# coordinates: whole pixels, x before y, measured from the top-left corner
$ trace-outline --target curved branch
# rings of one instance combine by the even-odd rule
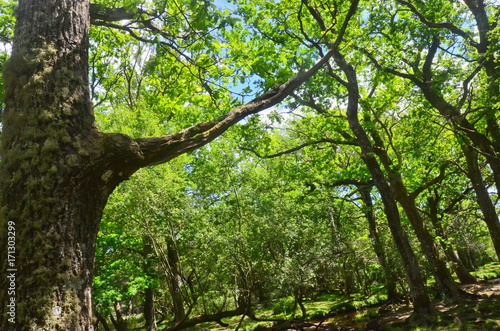
[[[429,84],[431,84],[432,80],[432,64],[439,45],[439,38],[435,35],[434,34],[432,41],[431,47],[430,47],[425,60],[422,71],[423,75],[424,83]]]
[[[323,138],[316,141],[308,142],[302,144],[284,151],[279,152],[274,154],[266,155],[262,155],[253,149],[240,146],[238,147],[242,150],[249,151],[255,155],[259,158],[264,159],[273,158],[289,154],[302,149],[309,146],[316,145],[322,143],[326,143],[347,145],[351,145],[358,146],[357,142],[353,141],[351,142],[326,138]]]
[[[149,138],[143,138],[135,140],[141,152],[140,160],[136,160],[138,166],[141,167],[163,163],[168,161],[180,155],[194,150],[210,142],[223,133],[231,126],[248,116],[259,112],[275,105],[282,101],[294,91],[298,87],[316,73],[333,55],[333,50],[331,50],[311,68],[307,71],[299,73],[284,84],[276,86],[262,95],[249,102],[230,111],[226,114],[212,121],[202,123],[195,125],[176,133],[161,137]]]
[[[418,17],[421,22],[429,27],[434,28],[446,29],[453,33],[462,37],[470,42],[473,47],[478,47],[479,44],[469,35],[464,31],[452,24],[447,22],[443,23],[437,23],[429,21],[423,14],[419,12],[417,8],[411,3],[409,1],[401,0],[397,0],[397,2],[407,7]]]
[[[439,183],[444,179],[445,175],[446,168],[448,167],[449,163],[447,162],[441,165],[439,171],[440,169],[440,172],[438,176],[424,183],[408,195],[413,199],[416,199],[420,194],[428,188],[434,185]]]

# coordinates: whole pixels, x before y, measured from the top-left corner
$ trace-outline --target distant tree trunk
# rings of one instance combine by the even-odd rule
[[[301,289],[297,289],[294,294],[295,298],[295,304],[294,306],[298,305],[302,313],[301,320],[305,320],[307,316],[307,311],[303,303],[303,293]],[[295,308],[294,311],[295,313]]]
[[[385,147],[382,139],[376,130],[371,128],[370,133],[373,139],[376,148],[375,151],[379,157],[388,175],[391,189],[394,197],[399,203],[403,209],[420,243],[422,250],[428,261],[433,275],[441,293],[450,298],[455,298],[459,293],[458,286],[452,277],[444,262],[440,257],[437,244],[433,237],[427,229],[424,221],[415,203],[415,198],[410,195],[406,187],[400,174],[392,170],[393,163]]]
[[[341,244],[343,241],[345,246],[347,246],[347,251],[352,251],[350,248],[350,244],[344,240],[342,240],[341,231],[341,227],[340,216],[342,213],[343,207],[334,215],[331,209],[329,207],[329,213],[332,232],[332,237],[335,248],[339,253],[339,258],[341,261],[342,267],[341,267],[344,284],[343,293],[347,296],[355,292],[356,290],[356,284],[353,273],[351,269],[351,266],[346,263],[346,261],[350,260],[349,255],[344,252],[343,251]]]
[[[435,197],[429,197],[427,200],[429,208],[429,216],[437,233],[440,237],[444,239],[441,243],[441,245],[447,256],[449,260],[453,263],[452,267],[456,274],[462,284],[472,284],[477,283],[477,279],[468,272],[458,255],[450,244],[445,243],[447,236],[438,218],[438,207],[439,197],[437,196]]]
[[[361,157],[366,165],[381,196],[389,227],[393,236],[396,246],[401,256],[408,280],[414,310],[417,315],[422,315],[429,314],[433,308],[426,290],[417,259],[401,224],[397,204],[394,198],[391,190],[376,158],[373,147],[365,131],[359,122],[358,117],[358,101],[360,97],[358,87],[356,73],[354,69],[338,51],[334,51],[334,59],[337,64],[347,76],[347,82],[342,82],[349,92],[348,97],[347,116],[349,125],[357,140],[361,149]]]
[[[396,278],[392,268],[389,267],[383,243],[380,239],[376,220],[373,208],[373,204],[370,192],[373,186],[363,185],[358,186],[358,187],[364,206],[364,214],[368,221],[370,237],[373,242],[373,248],[383,272],[388,295],[388,300],[392,301],[396,300],[401,296],[398,292],[395,280]]]
[[[342,261],[342,273],[344,281],[344,293],[347,297],[351,294],[356,292],[356,284],[352,270],[349,269],[349,266],[347,266],[345,261]]]
[[[156,317],[154,299],[154,291],[153,287],[149,285],[145,290],[144,297],[144,305],[145,331],[155,331],[158,329],[156,323]],[[154,276],[153,273],[151,263],[151,256],[154,252],[154,250],[150,240],[148,236],[143,236],[143,266],[144,272],[150,279]]]
[[[427,258],[436,282],[441,292],[447,297],[454,298],[458,296],[459,292],[458,286],[452,277],[444,262],[439,256],[438,247],[434,239],[425,226],[423,219],[415,204],[415,202],[409,195],[399,175],[389,174],[389,177],[392,177],[391,183],[391,187],[396,194],[397,198],[404,210],[414,230],[421,245],[422,250]]]
[[[477,266],[475,256],[475,252],[470,249],[471,248],[465,247],[467,248],[457,248],[457,252],[461,260],[466,268],[471,271],[477,269]]]
[[[168,264],[170,268],[169,272],[170,276],[169,283],[169,289],[172,299],[174,309],[175,321],[178,322],[183,320],[185,316],[185,312],[181,289],[179,285],[179,281],[180,275],[178,253],[173,241],[170,237],[167,242],[167,252]]]
[[[111,312],[110,316],[111,320],[114,326],[116,331],[127,331],[128,329],[128,320],[124,318],[122,314],[121,309],[119,302],[115,302],[114,307],[115,314],[116,316],[116,320]]]

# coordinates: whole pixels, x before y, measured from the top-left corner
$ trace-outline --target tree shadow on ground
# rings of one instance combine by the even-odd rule
[[[450,303],[443,301],[434,301],[435,306],[437,311],[426,325],[420,325],[412,324],[410,317],[411,309],[409,306],[395,306],[387,309],[377,317],[368,322],[365,327],[357,330],[410,330],[418,328],[421,330],[500,330],[500,279],[488,281],[483,281],[478,284],[461,286],[462,290],[473,295],[466,295],[455,301]]]

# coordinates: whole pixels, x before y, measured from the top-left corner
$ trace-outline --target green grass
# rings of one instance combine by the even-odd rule
[[[476,271],[471,272],[472,275],[478,278],[485,279],[490,279],[499,278],[500,276],[500,262],[493,262],[485,265],[481,267]]]
[[[312,299],[303,302],[308,314],[306,320],[311,321],[320,321],[324,320],[342,326],[361,328],[371,319],[378,316],[378,310],[375,306],[387,300],[386,290],[383,285],[375,285],[371,287],[371,295],[365,295],[361,293],[356,293],[346,296],[336,293],[320,295]],[[431,326],[420,326],[388,327],[387,330],[437,331],[444,330],[491,330],[500,329],[500,303],[495,300],[485,300],[469,306],[464,306],[460,310],[453,312],[456,317],[448,318],[438,316]],[[255,315],[262,319],[290,319],[294,313],[296,317],[301,318],[301,312],[299,306],[293,313],[293,297],[285,297],[274,301],[272,306],[261,306],[256,308]],[[484,265],[472,273],[476,278],[489,279],[500,277],[500,262],[495,262]],[[222,320],[230,325],[227,329],[213,323],[205,323],[191,329],[208,328],[215,331],[234,330],[240,322],[241,316],[237,316]],[[257,322],[245,317],[239,330],[252,331],[259,326],[271,327],[274,322]],[[428,279],[428,286],[434,283],[433,279]]]

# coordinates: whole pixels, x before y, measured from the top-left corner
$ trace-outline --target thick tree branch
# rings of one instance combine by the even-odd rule
[[[435,35],[434,34],[432,41],[431,47],[430,47],[425,60],[422,71],[423,75],[424,83],[430,85],[432,82],[432,64],[439,45],[439,38]]]
[[[107,22],[113,22],[125,20],[131,20],[138,17],[138,15],[146,14],[146,15],[150,16],[150,13],[138,7],[134,12],[122,7],[120,8],[108,8],[101,5],[95,4],[90,4],[90,10],[91,21],[93,25],[97,20]]]
[[[231,126],[248,116],[259,112],[275,105],[282,101],[294,91],[294,90],[311,77],[330,59],[333,54],[333,50],[331,50],[309,70],[298,74],[282,85],[278,85],[273,88],[262,95],[247,103],[232,110],[226,114],[212,121],[198,124],[176,133],[161,137],[149,138],[143,138],[135,140],[141,152],[141,157],[134,161],[140,167],[163,163],[168,161],[180,155],[194,150],[208,143],[223,133]]]
[[[464,2],[467,6],[474,16],[476,21],[480,39],[480,43],[473,45],[477,49],[479,53],[485,53],[490,43],[489,42],[488,32],[490,31],[490,26],[487,13],[484,4],[484,0],[464,0]]]

